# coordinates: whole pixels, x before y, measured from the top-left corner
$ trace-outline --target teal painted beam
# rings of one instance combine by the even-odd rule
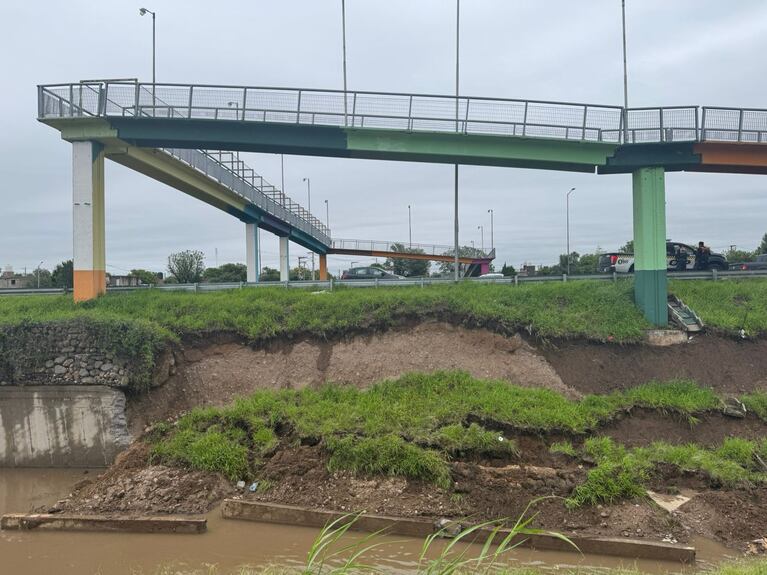
[[[122,140],[139,147],[168,147],[213,149],[402,161],[517,167],[594,173],[596,166],[604,165],[617,148],[617,144],[508,136],[454,134],[450,132],[415,133],[406,131],[283,124],[247,123],[230,121],[174,119],[110,118],[110,122]]]
[[[633,206],[635,293],[635,301],[648,321],[657,326],[662,327],[668,325],[667,296],[666,225],[665,208],[665,173],[663,167],[652,167],[636,169],[633,174]]]

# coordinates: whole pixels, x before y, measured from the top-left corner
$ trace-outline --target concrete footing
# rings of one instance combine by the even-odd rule
[[[0,520],[0,527],[4,530],[28,530],[73,531],[121,532],[195,534],[204,533],[207,529],[207,520],[203,518],[160,516],[141,516],[137,517],[115,516],[98,516],[59,514],[5,514]]]
[[[221,512],[224,518],[320,528],[337,519],[344,517],[345,513],[269,503],[227,499],[222,504]],[[635,559],[651,559],[684,563],[695,563],[695,548],[642,540],[616,538],[593,538],[572,536],[571,540],[582,553],[587,553],[625,557]],[[424,538],[435,532],[434,521],[423,519],[401,518],[372,515],[362,515],[352,526],[353,530],[369,532],[383,531],[386,535],[399,535]],[[537,534],[518,537],[520,544],[527,547],[544,550],[575,551],[570,544],[552,535]],[[490,529],[476,531],[477,540],[484,542],[492,534]],[[499,543],[509,532],[502,529],[496,536]]]

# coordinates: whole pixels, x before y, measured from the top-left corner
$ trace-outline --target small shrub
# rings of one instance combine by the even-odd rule
[[[555,442],[550,446],[549,451],[554,454],[563,454],[572,457],[577,457],[577,452],[575,448],[570,441],[564,441],[562,442]]]
[[[443,427],[437,431],[435,439],[438,445],[451,454],[476,454],[496,456],[506,456],[518,454],[516,443],[497,432],[488,431],[476,423],[472,423],[468,428],[458,424]]]
[[[221,472],[231,480],[237,480],[245,478],[249,475],[248,449],[244,446],[225,434],[218,431],[210,430],[203,432],[198,432],[191,429],[185,429],[179,431],[169,439],[155,445],[152,451],[152,458],[156,461],[186,464],[195,469],[207,471]]]

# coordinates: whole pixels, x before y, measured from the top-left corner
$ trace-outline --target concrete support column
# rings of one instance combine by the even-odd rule
[[[279,250],[280,272],[280,281],[289,281],[289,237],[279,237]]]
[[[666,220],[665,213],[665,184],[664,169],[660,167],[640,168],[633,173],[633,209],[634,241],[635,301],[646,317],[652,324],[660,327],[668,325],[667,298]]]
[[[258,245],[259,237],[258,239],[259,230],[258,225],[254,223],[246,223],[246,256],[247,278],[247,282],[254,283],[259,281],[260,267]]]
[[[87,141],[72,142],[73,160],[73,235],[74,301],[83,301],[95,298],[106,291],[105,274],[105,217],[104,194],[104,156],[103,147],[98,143]]]
[[[328,279],[327,268],[327,254],[319,254],[319,281],[325,281]]]

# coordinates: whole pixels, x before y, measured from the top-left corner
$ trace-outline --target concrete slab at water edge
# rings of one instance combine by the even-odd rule
[[[104,467],[110,465],[117,454],[128,446],[131,440],[125,418],[125,396],[121,391],[101,386],[0,386],[0,467]]]
[[[0,527],[4,530],[22,530],[79,531],[126,532],[137,533],[166,533],[195,534],[204,533],[207,529],[207,522],[206,518],[173,517],[169,516],[157,517],[95,516],[63,514],[5,514],[0,520]]]

